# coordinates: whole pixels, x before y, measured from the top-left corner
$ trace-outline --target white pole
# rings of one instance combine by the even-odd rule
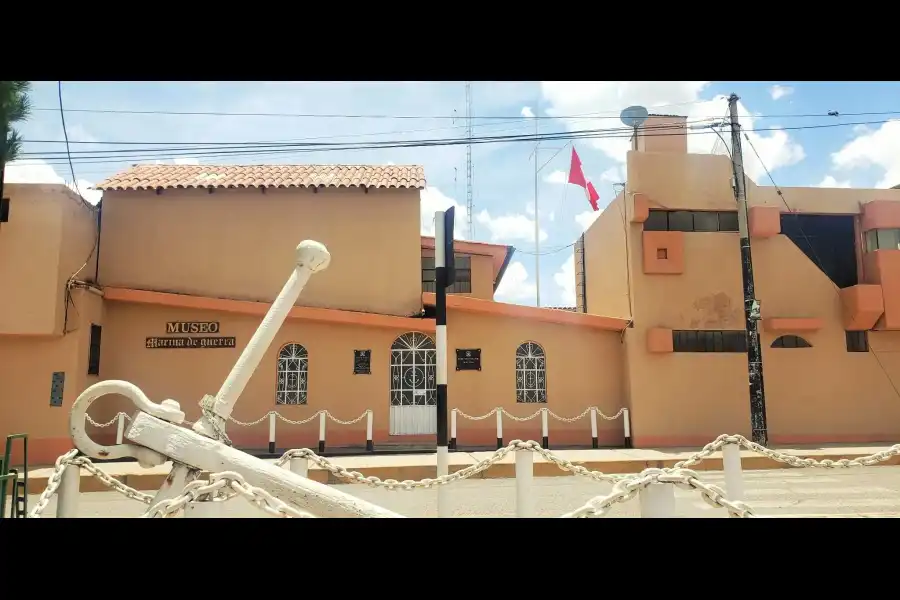
[[[223,502],[219,501],[206,500],[204,501],[199,501],[188,504],[185,509],[184,518],[221,518],[222,514]]]
[[[439,518],[447,518],[451,516],[452,512],[449,505],[448,489],[448,485],[441,485],[437,487],[437,505]],[[437,446],[437,476],[441,477],[449,474],[449,466],[448,447]]]
[[[630,449],[632,446],[631,436],[630,417],[630,413],[628,408],[623,408],[622,416],[623,416],[624,437],[625,447]]]
[[[319,435],[318,452],[321,453],[325,451],[326,422],[327,418],[327,414],[324,410],[319,413],[320,418],[319,421]]]
[[[539,194],[539,159],[538,152],[540,144],[538,137],[539,129],[539,120],[537,117],[538,106],[535,106],[535,139],[536,143],[534,151],[535,170],[534,173],[534,228],[535,244],[535,271],[536,293],[536,306],[541,307],[540,294],[540,238],[539,215],[539,206],[538,202]]]
[[[308,466],[309,462],[307,458],[301,457],[297,457],[295,458],[291,458],[289,462],[289,470],[294,473],[302,476],[303,477],[308,477]]]
[[[541,411],[542,440],[542,444],[541,444],[544,449],[548,449],[549,445],[548,417],[548,408],[542,408]]]
[[[78,515],[78,505],[80,489],[80,467],[72,465],[67,465],[63,472],[61,482],[57,492],[57,497],[56,518],[76,518]]]
[[[227,420],[230,416],[236,403],[283,323],[312,274],[326,269],[330,262],[330,255],[324,245],[314,241],[307,240],[300,243],[296,249],[294,270],[235,364],[216,396],[212,412],[222,419]],[[195,423],[193,430],[209,437],[215,437],[216,432],[206,415]]]
[[[745,499],[744,488],[744,484],[742,476],[742,465],[740,453],[740,446],[736,444],[728,444],[723,449],[723,466],[726,491],[729,500],[736,501]]]
[[[275,453],[276,449],[276,440],[275,436],[276,422],[276,415],[273,411],[269,415],[269,439],[268,450],[270,454]]]
[[[673,518],[675,515],[675,509],[676,505],[674,485],[668,484],[654,483],[639,492],[639,498],[641,518]]]
[[[533,463],[534,459],[532,451],[522,450],[517,450],[515,454],[516,508],[516,518],[534,518],[534,506],[533,485],[534,480]]]
[[[450,432],[449,449],[456,449],[457,445],[457,409],[454,408],[451,412],[450,417]]]
[[[591,436],[592,438],[592,448],[596,449],[599,447],[598,440],[597,417],[597,409],[593,406],[590,411]]]
[[[119,445],[123,444],[125,421],[125,414],[121,412],[117,415],[118,418],[117,423],[116,444]]]
[[[374,451],[373,432],[373,413],[371,409],[367,409],[366,428],[366,451]]]
[[[496,415],[496,429],[497,445],[497,449],[503,448],[503,433],[502,410],[498,408]]]

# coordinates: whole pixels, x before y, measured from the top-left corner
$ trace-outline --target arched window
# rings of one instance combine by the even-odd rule
[[[282,347],[278,355],[276,404],[287,405],[307,405],[308,381],[308,353],[304,346],[296,343],[289,343]]]
[[[546,360],[544,350],[538,343],[528,341],[522,344],[516,350],[516,401],[520,403],[547,403],[546,373]]]
[[[785,335],[779,337],[773,341],[770,348],[812,348],[811,344],[803,338],[795,335]]]

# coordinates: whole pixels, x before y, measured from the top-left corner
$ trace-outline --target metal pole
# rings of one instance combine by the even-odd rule
[[[269,415],[269,429],[268,452],[271,454],[275,453],[276,447],[276,440],[275,436],[276,432],[276,415],[273,411]]]
[[[723,449],[723,467],[725,482],[725,486],[728,499],[734,501],[738,500],[742,501],[745,499],[742,472],[742,465],[740,453],[741,447],[736,444],[728,444]]]
[[[538,154],[539,142],[537,137],[539,134],[539,121],[535,114],[535,129],[536,143],[534,153],[535,170],[534,173],[534,226],[535,246],[535,271],[536,293],[536,306],[541,307],[540,294],[540,269],[539,208],[538,204],[539,190],[539,171]],[[538,107],[535,107],[536,112]]]
[[[674,485],[670,484],[657,483],[653,483],[639,492],[639,501],[641,514],[641,518],[671,518],[675,516],[676,510],[676,502]]]
[[[435,235],[436,325],[436,360],[437,364],[436,383],[436,426],[437,448],[437,477],[447,476],[449,472],[448,459],[448,416],[447,379],[447,314],[446,297],[447,293],[446,250],[446,236],[454,233],[445,231],[445,211],[437,211],[435,217]],[[438,486],[438,517],[446,517],[450,516],[446,486]]]
[[[746,196],[745,179],[742,155],[741,135],[737,109],[738,95],[732,94],[729,98],[729,107],[732,143],[732,158],[734,174],[734,187],[737,206],[740,241],[748,362],[748,372],[750,399],[750,417],[752,437],[753,441],[764,446],[768,444],[767,422],[764,389],[763,368],[758,323],[760,316],[759,302],[755,298],[755,291],[748,223],[748,205]]]
[[[76,518],[78,515],[78,510],[80,487],[80,467],[71,464],[66,466],[63,472],[61,482],[57,492],[57,497],[56,518]]]
[[[516,518],[534,518],[534,507],[533,484],[534,480],[533,465],[533,453],[528,450],[516,450],[515,455],[516,510]]]

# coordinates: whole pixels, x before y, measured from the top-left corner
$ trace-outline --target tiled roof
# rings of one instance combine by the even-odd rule
[[[403,166],[397,165],[374,166],[360,165],[136,165],[96,185],[97,190],[137,190],[191,188],[226,188],[355,187],[421,189],[425,187],[424,167],[412,165]]]

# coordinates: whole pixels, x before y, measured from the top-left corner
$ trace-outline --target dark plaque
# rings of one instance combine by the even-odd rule
[[[60,407],[63,405],[63,401],[65,378],[65,372],[53,372],[51,380],[51,386],[50,407]]]
[[[236,337],[147,337],[145,345],[146,349],[191,349],[232,348],[236,347]]]
[[[456,371],[473,370],[481,371],[481,349],[456,349]]]
[[[371,350],[354,350],[354,363],[353,374],[371,374]]]

